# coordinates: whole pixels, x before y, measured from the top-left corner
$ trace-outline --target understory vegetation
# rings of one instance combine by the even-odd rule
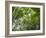
[[[12,31],[20,31],[33,30],[40,30],[40,8],[27,7],[12,7]]]

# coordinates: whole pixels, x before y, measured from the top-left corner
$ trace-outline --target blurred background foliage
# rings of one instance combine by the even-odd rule
[[[40,8],[27,7],[12,7],[12,31],[19,31],[32,30],[40,30]]]

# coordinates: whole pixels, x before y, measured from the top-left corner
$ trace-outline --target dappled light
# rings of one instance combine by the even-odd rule
[[[12,31],[20,31],[33,30],[40,30],[40,8],[36,8],[26,7],[12,7]]]

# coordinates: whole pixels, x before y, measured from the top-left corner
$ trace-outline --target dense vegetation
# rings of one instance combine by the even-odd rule
[[[19,31],[32,30],[40,30],[40,8],[35,8],[31,7],[33,8],[29,7],[12,7],[12,30],[15,31]]]

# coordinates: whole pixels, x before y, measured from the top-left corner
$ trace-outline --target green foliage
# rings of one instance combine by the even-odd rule
[[[12,30],[14,31],[18,31],[31,30],[40,30],[40,8],[36,8],[26,7],[12,7]]]

